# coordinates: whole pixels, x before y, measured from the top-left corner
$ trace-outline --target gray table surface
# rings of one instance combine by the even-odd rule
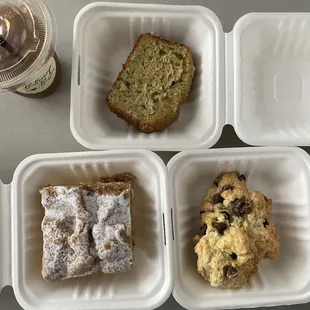
[[[92,1],[88,0],[47,0],[56,16],[59,32],[57,50],[63,69],[63,78],[61,87],[55,94],[46,99],[38,101],[24,99],[16,95],[8,94],[0,96],[0,145],[3,145],[0,149],[0,176],[3,182],[10,183],[15,169],[24,158],[35,153],[84,151],[85,149],[76,142],[71,134],[69,126],[70,86],[72,36],[73,20],[80,9]],[[262,11],[310,11],[310,0],[199,0],[189,1],[167,0],[160,3],[191,4],[199,4],[208,7],[218,15],[223,25],[224,31],[229,32],[238,18],[247,12]],[[0,310],[22,310],[16,300],[11,287],[5,287],[0,296]],[[222,137],[215,147],[231,147],[246,146],[236,136],[232,127],[226,126],[223,131]],[[158,309],[165,310],[177,310],[184,309],[171,298]],[[303,305],[276,307],[275,310],[305,310],[310,308],[310,304]],[[160,154],[166,163],[175,153],[169,152]],[[158,2],[154,1],[135,1],[138,2]]]

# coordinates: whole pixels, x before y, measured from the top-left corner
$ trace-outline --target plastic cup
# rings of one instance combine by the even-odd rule
[[[55,51],[55,44],[56,30],[54,20],[51,12],[45,2],[41,0],[10,0],[8,1],[0,1],[0,92],[13,92],[23,96],[34,98],[48,96],[57,89],[60,83],[61,73],[61,69],[59,61]]]

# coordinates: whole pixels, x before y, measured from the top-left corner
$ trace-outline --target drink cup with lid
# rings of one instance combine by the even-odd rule
[[[42,0],[10,0],[6,1],[0,1],[0,92],[12,92],[26,97],[35,98],[40,98],[48,96],[56,90],[60,83],[61,70],[59,61],[55,51],[55,45],[56,29],[52,14],[46,3]]]

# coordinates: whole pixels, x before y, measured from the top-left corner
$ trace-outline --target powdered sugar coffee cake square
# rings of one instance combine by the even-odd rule
[[[132,192],[131,183],[119,182],[102,183],[98,182],[72,186],[48,186],[41,189],[42,204],[45,210],[45,216],[42,223],[43,239],[44,243],[43,248],[42,274],[45,280],[52,282],[54,281],[89,275],[95,272],[101,271],[108,274],[127,271],[131,268],[133,260],[133,247],[131,223],[131,198]]]

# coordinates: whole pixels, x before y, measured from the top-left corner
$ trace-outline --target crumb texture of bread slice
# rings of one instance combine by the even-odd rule
[[[187,98],[190,90],[195,69],[191,52],[187,46],[166,40],[150,33],[144,33],[139,36],[127,60],[107,96],[107,103],[110,110],[142,132],[149,133],[163,130],[169,126],[178,119],[180,111],[180,104],[184,102]]]

